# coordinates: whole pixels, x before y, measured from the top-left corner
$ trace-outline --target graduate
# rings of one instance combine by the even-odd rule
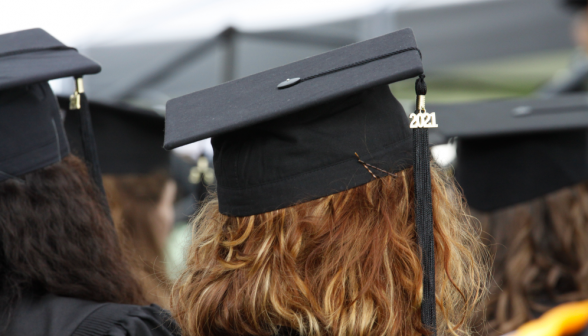
[[[174,204],[176,193],[176,184],[170,175],[170,153],[163,149],[164,129],[164,117],[152,111],[129,106],[101,103],[91,101],[89,105],[92,112],[92,124],[104,187],[114,223],[122,249],[136,279],[140,284],[147,301],[165,307],[169,305],[169,292],[171,282],[167,275],[164,253],[169,235],[174,223]],[[70,145],[74,153],[81,151],[81,144],[78,138],[70,136]],[[76,127],[66,119],[65,127],[67,134],[75,135]],[[67,109],[69,99],[59,98],[62,109]]]
[[[121,255],[121,250],[101,189],[98,161],[92,159],[95,153],[87,102],[82,85],[81,76],[100,72],[100,66],[71,48],[64,45],[41,29],[32,29],[0,35],[0,155],[0,287],[0,334],[8,336],[17,335],[179,335],[179,330],[167,313],[156,305],[140,306],[147,303],[139,286]],[[83,159],[72,155],[56,98],[47,81],[66,77],[75,77],[78,85],[72,100],[72,113],[77,119],[84,150]]]
[[[406,29],[171,100],[167,103],[165,147],[169,149],[212,136],[217,192],[193,220],[194,230],[186,269],[172,291],[172,311],[186,335],[361,335],[470,334],[470,316],[484,293],[485,271],[483,248],[474,226],[465,214],[460,195],[449,177],[430,161],[426,127],[435,127],[434,115],[427,113],[424,104],[426,90],[420,53],[411,30]],[[415,77],[419,106],[410,123],[402,107],[390,91],[387,84]]]
[[[463,191],[472,213],[482,222],[487,244],[493,256],[493,280],[489,299],[479,318],[483,326],[482,334],[499,335],[515,330],[524,323],[540,316],[550,308],[562,303],[588,299],[588,100],[586,94],[573,94],[549,98],[532,98],[437,106],[439,127],[437,131],[445,138],[457,137],[457,159],[455,163],[455,176]]]

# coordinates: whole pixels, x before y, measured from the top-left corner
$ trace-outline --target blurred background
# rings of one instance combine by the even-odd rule
[[[288,63],[352,43],[374,37],[406,27],[413,28],[423,54],[430,85],[430,101],[456,101],[527,95],[539,89],[571,62],[575,44],[571,31],[574,19],[574,12],[566,9],[559,0],[434,0],[418,1],[396,0],[280,1],[258,0],[226,0],[76,1],[64,0],[44,1],[22,0],[3,3],[0,18],[0,33],[35,27],[40,27],[99,62],[104,67],[101,74],[86,78],[87,91],[93,99],[105,102],[124,102],[162,112],[168,99]],[[412,87],[401,82],[394,92],[401,98],[412,99]],[[55,90],[70,94],[73,82],[54,83]]]
[[[39,27],[101,64],[103,72],[85,79],[86,91],[92,100],[113,104],[126,104],[164,114],[166,100],[321,53],[336,48],[408,27],[413,29],[423,56],[429,88],[428,102],[458,102],[532,95],[548,95],[563,91],[583,90],[588,71],[585,51],[588,44],[587,12],[564,6],[562,0],[425,0],[421,1],[395,0],[308,0],[286,1],[252,0],[133,0],[117,1],[27,0],[11,1],[3,0],[0,6],[0,34],[18,30]],[[170,271],[175,272],[181,263],[181,247],[190,230],[186,223],[207,186],[212,184],[211,169],[212,152],[209,143],[205,141],[178,150],[171,169],[179,182],[180,192],[176,208],[176,229],[172,232],[169,253]],[[393,84],[393,93],[406,105],[414,104],[413,80]],[[51,82],[56,94],[67,95],[73,93],[73,79]],[[451,148],[439,147],[434,152],[440,161],[449,162],[452,158]]]

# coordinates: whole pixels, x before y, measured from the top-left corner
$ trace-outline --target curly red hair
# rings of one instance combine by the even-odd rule
[[[219,213],[217,200],[210,201],[194,220],[193,242],[188,257],[187,268],[172,290],[172,311],[187,335],[275,335],[281,327],[291,328],[302,335],[412,335],[426,332],[421,322],[420,311],[422,271],[413,215],[413,169],[407,169],[392,177],[381,178],[359,187],[287,208],[248,217],[230,217]],[[459,192],[439,168],[432,167],[432,177],[437,273],[438,333],[470,334],[469,317],[485,292],[486,276],[485,252],[474,224],[465,213]]]

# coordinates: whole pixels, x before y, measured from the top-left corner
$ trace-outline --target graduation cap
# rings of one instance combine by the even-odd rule
[[[153,111],[120,104],[110,104],[90,101],[89,106],[92,112],[92,121],[93,131],[96,143],[101,172],[105,174],[121,175],[128,174],[148,174],[161,169],[167,170],[169,166],[170,153],[162,148],[164,137],[164,117]],[[70,122],[66,115],[65,128],[70,140],[70,145],[74,154],[82,150],[81,139],[76,136],[76,125]],[[69,104],[69,98],[59,97],[60,106],[65,109]]]
[[[584,9],[588,6],[588,0],[563,0],[563,5],[575,10]]]
[[[427,128],[435,125],[434,116],[423,109],[426,89],[420,52],[417,48],[412,30],[404,29],[384,36],[358,43],[168,101],[166,108],[165,148],[170,149],[212,136],[220,213],[231,216],[248,216],[276,210],[354,188],[386,174],[376,169],[367,170],[357,158],[390,173],[398,172],[412,165],[415,172],[415,212],[419,243],[423,250],[422,264],[424,269],[422,315],[424,325],[435,331],[434,251]],[[416,84],[418,109],[412,115],[411,127],[402,107],[390,92],[388,84],[420,75]],[[411,135],[409,127],[415,128]]]
[[[588,96],[583,93],[547,98],[515,99],[452,105],[436,105],[440,127],[434,131],[440,132],[440,138],[458,137],[457,148],[456,177],[470,206],[481,211],[490,211],[524,202],[567,186],[588,180]]]
[[[66,46],[41,29],[32,29],[0,35],[0,181],[19,176],[58,162],[69,153],[68,139],[65,135],[56,99],[47,81],[70,76],[78,78],[86,74],[95,74],[101,70],[99,65],[78,53],[75,49]]]

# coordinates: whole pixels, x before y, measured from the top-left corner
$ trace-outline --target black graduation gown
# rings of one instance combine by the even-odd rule
[[[12,312],[12,316],[5,334],[7,336],[58,336],[91,336],[95,335],[114,336],[132,336],[136,335],[157,336],[180,336],[180,331],[176,324],[171,318],[168,312],[156,305],[146,306],[129,305],[110,303],[100,303],[72,298],[49,295],[23,298]]]

